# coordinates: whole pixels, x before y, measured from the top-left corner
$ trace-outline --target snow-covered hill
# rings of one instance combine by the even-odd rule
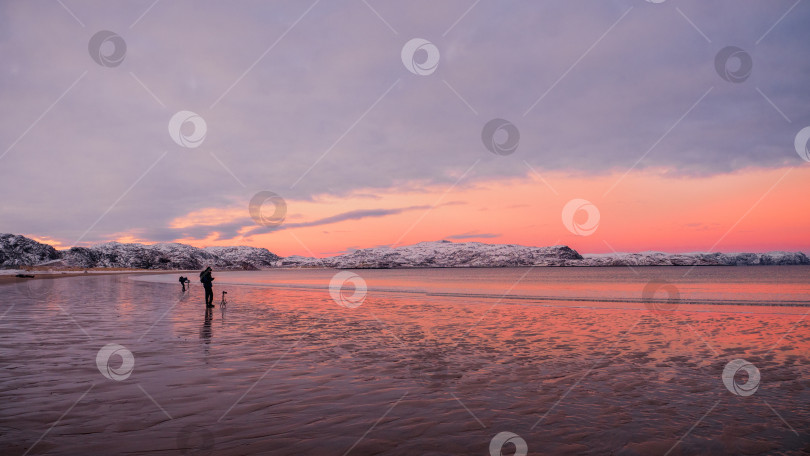
[[[138,244],[124,244],[116,242],[110,242],[86,248],[73,248],[63,254],[63,260],[66,266],[91,267],[112,267],[142,269],[201,269],[208,266],[218,269],[229,269],[250,270],[263,269],[275,266],[280,258],[266,249],[245,246],[227,247],[209,247],[204,249],[178,243],[162,243],[150,245]]]
[[[578,267],[611,266],[632,266],[715,265],[808,265],[810,261],[806,255],[800,252],[738,253],[696,253],[674,254],[654,252],[604,254],[589,254],[581,255],[567,246],[559,246],[538,248],[514,245],[485,244],[476,242],[458,243],[440,241],[422,243],[394,248],[382,247],[359,250],[349,254],[321,259],[297,256],[288,257],[281,260],[280,267],[383,268],[423,267],[504,267],[527,266],[571,266]]]
[[[719,265],[733,266],[740,265],[793,265],[810,264],[810,259],[804,254],[800,252],[786,252],[777,251],[765,253],[703,253],[699,252],[693,253],[673,254],[660,252],[623,253],[609,254],[585,254],[581,264],[569,264],[575,266],[681,266],[704,265],[708,266]]]
[[[91,248],[75,247],[63,252],[62,260],[66,266],[70,266],[87,268],[92,267],[106,267],[144,269],[199,269],[206,265],[221,269],[235,267],[232,263],[202,249],[183,244],[171,243],[148,245],[134,243],[126,244],[115,242],[93,245]]]
[[[217,257],[236,265],[240,265],[244,269],[252,269],[250,268],[264,269],[277,266],[281,258],[264,248],[260,248],[245,246],[236,246],[232,247],[208,247],[204,249]]]
[[[567,261],[582,260],[581,256],[575,251],[566,246],[540,247],[529,247],[516,245],[488,244],[475,242],[455,243],[448,241],[424,242],[413,245],[393,248],[381,247],[358,250],[349,254],[326,258],[288,257],[281,261],[281,267],[321,267],[344,268],[403,268],[426,267],[498,267],[535,266],[562,266]]]
[[[11,234],[0,234],[0,268],[13,268],[41,263],[53,260],[59,259],[60,255],[58,251],[51,246],[43,244],[23,236]]]
[[[7,268],[45,264],[55,267],[152,269],[163,270],[186,269],[201,269],[206,266],[211,266],[217,269],[250,270],[262,269],[276,266],[280,258],[266,249],[245,246],[231,247],[211,247],[203,249],[180,243],[162,243],[150,245],[112,242],[95,245],[91,247],[75,247],[68,250],[58,251],[52,247],[18,235],[0,234],[0,267]]]

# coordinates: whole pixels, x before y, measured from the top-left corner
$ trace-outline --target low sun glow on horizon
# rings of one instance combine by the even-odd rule
[[[754,169],[707,177],[668,177],[665,170],[636,171],[622,178],[623,173],[595,176],[573,176],[560,173],[531,173],[524,179],[513,178],[442,187],[413,184],[401,189],[363,189],[344,196],[320,195],[309,201],[287,201],[288,213],[280,229],[264,234],[248,234],[256,227],[245,207],[233,206],[195,210],[173,220],[170,227],[176,229],[234,223],[241,226],[236,237],[228,239],[212,235],[202,239],[183,237],[173,240],[198,247],[237,245],[263,247],[282,256],[298,255],[324,257],[376,246],[398,246],[445,239],[457,242],[472,241],[533,246],[567,245],[582,253],[661,251],[676,253],[699,251],[723,252],[788,250],[809,251],[810,243],[804,235],[810,228],[810,214],[806,210],[803,186],[810,178],[810,167]],[[599,210],[598,228],[591,235],[577,236],[562,224],[561,211],[565,203],[574,198],[582,198],[594,204]],[[114,241],[154,243],[133,233],[121,233]],[[338,216],[370,209],[388,211],[381,215]],[[574,219],[582,224],[587,214],[579,210]]]

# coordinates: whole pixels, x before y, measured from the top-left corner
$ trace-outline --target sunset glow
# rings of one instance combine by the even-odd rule
[[[280,255],[329,256],[355,249],[386,245],[403,245],[445,239],[458,242],[471,241],[539,246],[565,244],[583,253],[633,252],[653,250],[671,252],[809,250],[810,242],[805,234],[810,231],[810,218],[803,189],[810,177],[810,167],[797,167],[788,169],[753,170],[702,178],[671,178],[662,171],[629,174],[605,196],[622,174],[577,177],[554,173],[520,179],[493,180],[473,185],[460,184],[452,188],[422,187],[415,183],[397,191],[360,190],[344,197],[321,195],[310,201],[288,201],[288,214],[284,224],[307,223],[348,212],[366,209],[407,209],[398,214],[343,221],[308,227],[280,229],[272,233],[233,239],[217,239],[215,235],[205,239],[184,238],[175,241],[198,246],[242,244],[264,247]],[[575,236],[563,226],[560,217],[561,207],[572,198],[583,198],[595,204],[600,212],[599,227],[592,236]],[[199,224],[212,226],[242,220],[246,223],[242,233],[253,227],[251,220],[245,220],[245,208],[234,206],[195,211],[172,221],[172,227],[179,228]],[[130,234],[117,239],[120,243],[138,238]]]

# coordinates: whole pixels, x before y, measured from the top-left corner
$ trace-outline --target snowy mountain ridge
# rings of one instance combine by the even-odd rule
[[[510,244],[492,244],[473,242],[430,241],[406,246],[390,247],[384,246],[357,250],[350,253],[324,258],[293,256],[282,258],[263,248],[241,246],[200,248],[178,243],[143,244],[111,242],[59,251],[50,246],[20,235],[0,234],[0,268],[15,268],[45,264],[52,267],[157,269],[158,270],[195,270],[209,266],[222,270],[253,270],[273,268],[403,268],[560,266],[581,267],[638,266],[694,266],[781,265],[809,265],[810,259],[802,252],[734,253],[711,253],[699,252],[674,254],[654,251],[635,253],[581,254],[567,246],[533,247]]]
[[[0,234],[0,267],[5,268],[17,268],[59,259],[60,255],[58,251],[51,246],[40,243],[32,239],[22,236],[11,234]]]
[[[691,266],[695,265],[718,266],[759,265],[797,265],[810,264],[810,260],[803,252],[792,252],[776,251],[764,253],[716,253],[696,252],[675,254],[650,251],[652,252],[597,254],[584,254],[581,266]],[[580,266],[573,263],[571,266]]]
[[[570,266],[575,267],[648,266],[725,266],[748,265],[797,265],[810,264],[810,259],[802,252],[738,253],[708,253],[702,252],[675,254],[653,251],[637,253],[581,254],[567,246],[535,247],[507,244],[489,244],[476,242],[456,243],[444,240],[397,247],[380,247],[358,250],[351,253],[325,258],[315,258],[296,256],[287,257],[280,261],[279,267],[364,268],[470,267]]]
[[[255,270],[274,267],[281,258],[266,249],[246,246],[228,247],[209,247],[204,249],[178,243],[161,243],[150,245],[131,243],[108,242],[87,247],[75,247],[61,251],[23,236],[2,233],[0,237],[0,268],[13,268],[46,264],[51,268],[67,267],[90,268],[119,268],[165,270],[176,270],[201,269],[206,266],[229,270]]]
[[[397,247],[378,247],[358,250],[347,254],[325,258],[289,257],[281,260],[280,267],[372,268],[460,267],[507,267],[530,266],[563,266],[565,262],[581,260],[582,256],[574,250],[566,246],[534,247],[506,244],[488,244],[476,242],[456,243],[444,240]]]

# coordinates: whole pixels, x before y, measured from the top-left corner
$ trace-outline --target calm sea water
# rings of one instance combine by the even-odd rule
[[[693,267],[529,268],[478,268],[472,269],[450,268],[375,270],[351,270],[366,282],[368,293],[400,293],[499,301],[513,304],[639,308],[660,303],[663,310],[702,310],[707,306],[724,305],[743,306],[729,311],[758,311],[748,307],[790,307],[810,306],[810,266],[754,266],[750,267]],[[277,288],[328,289],[336,270],[328,269],[281,270],[217,272],[215,285],[220,289],[236,286],[251,286]],[[177,276],[153,275],[137,278],[149,282],[175,283]],[[788,309],[769,309],[780,312],[794,312]],[[192,285],[200,286],[192,273]]]
[[[301,455],[498,455],[497,436],[506,431],[525,442],[529,455],[739,455],[807,454],[810,449],[810,292],[808,267],[650,267],[642,268],[545,268],[477,269],[215,271],[215,303],[226,289],[230,304],[205,310],[202,285],[195,279],[189,292],[181,292],[177,274],[84,276],[0,286],[0,431],[0,454]],[[360,276],[369,289],[357,306],[339,305],[329,287],[338,273]],[[515,445],[503,444],[500,454],[514,454]],[[353,296],[357,290],[347,285],[339,297]]]

